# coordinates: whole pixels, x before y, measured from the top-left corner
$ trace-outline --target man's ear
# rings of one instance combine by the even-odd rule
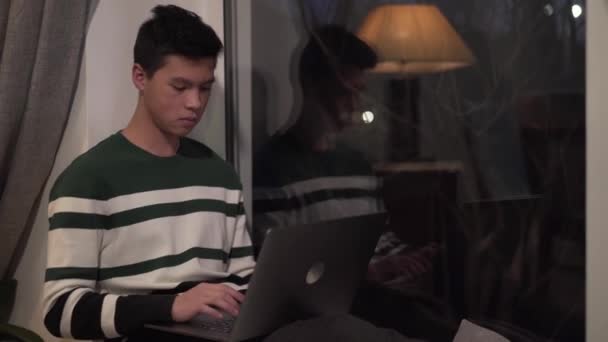
[[[135,63],[132,68],[132,79],[133,83],[135,86],[139,91],[143,91],[144,90],[147,79],[147,77],[146,73],[143,68],[140,64]]]

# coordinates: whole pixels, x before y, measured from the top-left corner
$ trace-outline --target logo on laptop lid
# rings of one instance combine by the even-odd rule
[[[308,285],[312,285],[320,280],[324,272],[324,263],[322,262],[318,262],[314,264],[313,264],[308,271],[306,277],[306,282]]]

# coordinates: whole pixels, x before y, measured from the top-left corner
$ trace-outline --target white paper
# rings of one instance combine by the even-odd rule
[[[462,320],[459,328],[456,335],[453,340],[453,342],[511,342],[506,338],[493,331],[475,324],[466,320]]]

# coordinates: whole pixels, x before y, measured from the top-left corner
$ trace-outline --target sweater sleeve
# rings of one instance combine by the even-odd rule
[[[110,293],[98,293],[97,285],[100,263],[99,257],[103,242],[104,222],[107,218],[106,202],[97,195],[98,183],[70,170],[66,170],[54,185],[49,202],[48,213],[50,226],[48,234],[47,265],[43,294],[44,323],[50,333],[58,337],[78,339],[102,339],[122,336],[138,329],[148,322],[159,321],[171,321],[171,308],[175,297],[171,295],[142,295],[122,296]]]
[[[249,231],[246,224],[246,216],[244,210],[242,193],[239,198],[239,209],[232,228],[234,232],[232,242],[230,249],[228,264],[228,272],[235,277],[232,278],[239,279],[239,281],[232,282],[238,290],[246,289],[248,285],[248,281],[253,272],[255,265],[254,252]]]

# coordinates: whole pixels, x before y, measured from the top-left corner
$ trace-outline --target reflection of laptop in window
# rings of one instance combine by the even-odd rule
[[[303,225],[273,230],[266,236],[248,291],[245,301],[236,320],[215,320],[201,316],[188,323],[165,325],[147,325],[147,327],[177,334],[192,336],[218,341],[239,341],[265,335],[293,321],[328,314],[348,313],[353,297],[367,269],[367,265],[373,254],[378,239],[386,224],[386,214],[373,214],[307,225]]]

